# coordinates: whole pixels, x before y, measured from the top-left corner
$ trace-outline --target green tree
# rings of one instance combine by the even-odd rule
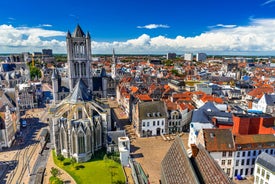
[[[70,161],[72,165],[73,167],[76,162],[76,160],[73,156],[73,159],[72,157]]]
[[[30,76],[32,80],[36,77],[39,78],[41,78],[42,75],[40,69],[34,66],[30,66]]]
[[[52,167],[50,173],[51,173],[53,177],[57,177],[59,174],[59,170],[56,168]]]

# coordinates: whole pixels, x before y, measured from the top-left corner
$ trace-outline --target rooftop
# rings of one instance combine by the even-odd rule
[[[263,152],[257,157],[256,164],[258,164],[264,167],[274,173],[275,173],[275,158],[272,156],[264,152]]]

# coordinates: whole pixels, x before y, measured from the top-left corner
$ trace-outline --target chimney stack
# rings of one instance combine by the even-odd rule
[[[199,151],[198,147],[194,144],[191,144],[192,156],[192,157],[196,157]]]

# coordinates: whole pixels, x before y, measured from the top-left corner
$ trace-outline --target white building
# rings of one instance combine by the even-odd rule
[[[120,159],[121,163],[123,166],[127,166],[129,163],[130,147],[130,141],[128,137],[126,136],[124,137],[118,137],[118,147],[120,155]]]
[[[233,172],[234,160],[235,148],[233,134],[232,136],[231,130],[227,129],[202,129],[199,133],[196,143],[197,145],[200,144],[205,147],[205,148],[216,162],[217,162],[224,172],[231,178],[233,178]]]
[[[207,59],[207,55],[204,53],[197,53],[196,56],[196,61],[205,61]]]
[[[196,144],[202,144],[205,148],[213,158],[230,178],[242,178],[254,175],[252,174],[259,171],[255,171],[255,165],[257,161],[257,157],[262,153],[269,155],[274,159],[275,153],[275,136],[272,134],[259,135],[261,134],[253,135],[235,135],[234,137],[229,129],[204,129],[199,132],[196,140]],[[274,170],[273,173],[274,176]]]
[[[275,158],[272,156],[264,152],[257,157],[257,158],[255,166],[254,177],[254,184],[260,184],[258,183],[268,184],[275,183]]]
[[[189,61],[193,61],[193,53],[185,53],[184,56],[184,60]]]
[[[275,112],[275,94],[265,94],[259,99],[261,100],[255,100],[252,104],[252,109],[259,110],[263,112],[264,113],[270,113],[270,114]]]
[[[235,136],[235,143],[236,151],[234,161],[234,175],[235,177],[239,176],[244,177],[253,175],[256,158],[263,152],[273,156],[275,155],[275,136],[272,134],[257,134],[255,135],[241,135]]]
[[[133,124],[136,129],[136,134],[140,137],[153,136],[155,135],[166,134],[168,128],[167,125],[167,113],[166,108],[164,102],[160,101],[151,101],[149,102],[141,102],[134,106],[133,115]]]

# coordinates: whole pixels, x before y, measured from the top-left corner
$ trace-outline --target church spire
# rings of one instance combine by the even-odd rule
[[[90,39],[90,33],[88,32],[87,31],[86,38]]]
[[[113,64],[116,64],[115,49],[113,47],[113,51],[112,60]]]
[[[71,34],[69,30],[68,29],[67,36],[65,37],[70,38],[71,38]]]
[[[78,23],[73,34],[73,37],[84,37],[85,35],[79,24]]]

